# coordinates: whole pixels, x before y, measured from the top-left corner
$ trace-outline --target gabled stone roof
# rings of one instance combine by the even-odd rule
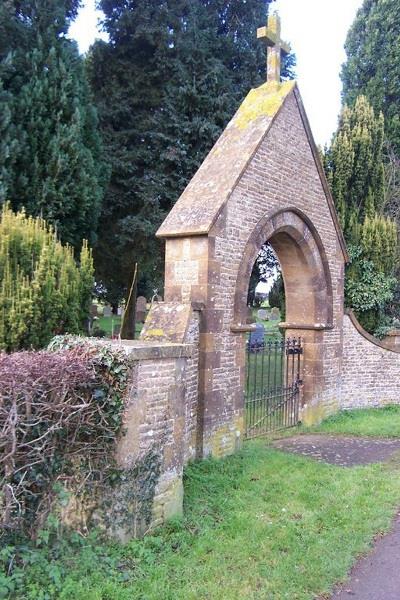
[[[314,157],[345,259],[348,259],[347,251],[332,199],[318,155],[296,82],[290,81],[282,83],[268,82],[250,91],[240,107],[160,227],[157,233],[157,237],[178,237],[208,234],[214,223],[237,183],[271,126],[273,122],[289,95],[294,94]]]

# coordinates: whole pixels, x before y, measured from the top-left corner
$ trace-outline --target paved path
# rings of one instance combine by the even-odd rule
[[[275,440],[271,443],[275,448],[313,458],[320,461],[345,467],[368,464],[390,460],[395,453],[400,451],[400,439],[366,438],[343,436],[338,436],[319,434],[312,434],[308,435],[299,435],[287,438]],[[400,600],[400,590],[398,599]]]
[[[357,562],[350,573],[349,581],[331,595],[331,600],[400,600],[400,515],[397,515],[390,533],[378,539],[371,553]]]
[[[342,586],[338,586],[330,596],[330,600],[400,600],[400,513],[398,513],[390,533],[382,537],[378,537],[371,552],[356,563],[349,575],[349,580]],[[282,450],[307,456],[317,460],[344,467],[388,461],[400,450],[400,440],[389,439],[359,438],[354,437],[313,434],[288,438],[274,441],[273,446]]]

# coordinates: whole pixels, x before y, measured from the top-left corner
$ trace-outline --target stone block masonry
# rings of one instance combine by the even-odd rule
[[[122,541],[141,535],[150,529],[165,522],[168,518],[182,513],[183,493],[182,475],[184,463],[195,456],[196,441],[197,380],[198,364],[198,317],[196,312],[187,312],[188,322],[185,331],[186,343],[159,342],[148,340],[122,342],[121,346],[129,356],[132,365],[129,385],[123,417],[123,431],[116,450],[117,463],[122,472],[122,485],[117,486],[108,502],[107,530],[110,535]]]
[[[387,345],[374,338],[364,331],[352,313],[348,312],[344,317],[343,330],[343,361],[341,377],[341,397],[340,408],[347,409],[378,407],[387,404],[400,404],[400,351],[392,349]]]
[[[334,206],[296,84],[292,82],[269,82],[250,93],[160,228],[158,235],[166,239],[165,302],[154,304],[145,322],[140,341],[122,344],[132,359],[131,383],[124,416],[125,435],[121,436],[117,454],[119,464],[126,474],[125,481],[111,502],[111,533],[122,540],[139,534],[182,511],[182,470],[188,460],[207,456],[222,457],[231,454],[241,446],[245,424],[244,390],[246,369],[245,348],[248,316],[247,293],[252,268],[262,245],[269,240],[282,266],[286,299],[286,321],[280,325],[288,337],[302,338],[304,349],[301,378],[301,419],[310,425],[341,408],[373,406],[400,401],[400,356],[364,333],[353,318],[343,313],[344,266],[348,256]]]

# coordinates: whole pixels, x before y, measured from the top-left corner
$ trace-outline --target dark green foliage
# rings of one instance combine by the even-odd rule
[[[265,282],[278,271],[280,273],[280,266],[279,261],[270,243],[266,242],[261,248],[253,267],[249,283],[247,305],[254,305],[255,301],[255,291],[258,284],[261,281]]]
[[[105,14],[104,26],[110,37],[110,43],[98,42],[93,46],[89,59],[89,70],[108,154],[112,162],[112,174],[101,218],[99,242],[95,250],[95,262],[98,275],[106,284],[111,301],[124,294],[134,262],[138,262],[140,274],[139,293],[150,294],[153,288],[162,286],[162,244],[155,240],[154,233],[218,137],[249,89],[261,83],[265,76],[265,46],[256,40],[256,27],[264,24],[269,0],[199,0],[195,2],[187,0],[103,0],[99,3]],[[284,75],[289,76],[293,60],[291,55],[285,68]]]
[[[364,0],[364,1],[348,34],[345,46],[347,59],[342,68],[343,94],[343,100],[348,104],[353,104],[359,94],[364,94],[377,112],[382,111],[384,115],[386,135],[393,145],[398,156],[400,152],[400,98],[399,94],[400,82],[400,3],[396,0]]]
[[[285,294],[284,283],[283,278],[281,273],[280,273],[274,283],[269,293],[268,299],[270,307],[275,307],[279,308],[281,321],[285,320],[286,307],[285,302]]]
[[[351,261],[348,266],[346,271],[345,286],[345,303],[355,311],[362,326],[368,331],[374,333],[383,325],[389,325],[389,320],[385,318],[385,311],[386,307],[393,297],[393,290],[397,280],[385,270],[380,269],[378,264],[367,258],[361,247],[349,245],[348,249]]]
[[[384,122],[382,114],[376,115],[365,96],[359,96],[353,107],[345,106],[341,115],[338,129],[333,138],[331,146],[326,152],[323,159],[326,171],[348,247],[351,261],[346,270],[345,287],[345,304],[354,309],[362,325],[372,333],[380,329],[387,320],[385,315],[389,310],[389,304],[393,297],[395,283],[394,274],[397,262],[397,230],[396,223],[383,215],[385,196],[383,145],[384,133]]]
[[[381,212],[384,200],[384,174],[383,151],[384,123],[382,114],[376,117],[372,107],[364,96],[359,96],[356,101],[354,107],[344,106],[340,118],[338,129],[333,138],[331,146],[325,156],[325,167],[343,230],[347,241],[357,236],[357,224],[361,224],[367,216],[372,218],[377,212]]]
[[[56,226],[61,239],[79,248],[83,237],[94,240],[107,170],[102,163],[96,112],[92,104],[83,64],[75,44],[64,37],[70,20],[76,13],[78,2],[25,0],[25,2],[5,2],[0,9],[0,17],[3,36],[0,49],[0,107],[2,111],[0,126],[2,137],[0,144],[0,202],[7,200],[16,211],[24,207],[29,215],[40,215]]]

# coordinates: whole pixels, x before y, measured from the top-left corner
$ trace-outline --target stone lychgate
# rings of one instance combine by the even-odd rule
[[[311,424],[340,408],[371,406],[400,401],[400,354],[364,332],[351,313],[345,314],[343,301],[344,267],[348,257],[342,233],[296,82],[279,82],[280,56],[289,49],[280,39],[279,21],[274,15],[258,33],[268,44],[268,81],[250,92],[156,234],[166,243],[164,302],[153,303],[143,328],[140,340],[124,344],[133,361],[132,380],[124,420],[126,435],[122,438],[118,454],[119,465],[129,469],[152,449],[161,457],[160,475],[154,494],[153,525],[182,510],[182,471],[185,463],[193,457],[229,455],[242,445],[244,427],[245,338],[252,326],[247,323],[247,291],[252,268],[261,246],[268,241],[277,254],[284,278],[286,301],[286,321],[280,325],[288,337],[301,337],[304,342],[302,389],[300,419]],[[118,537],[130,536],[125,527]]]

